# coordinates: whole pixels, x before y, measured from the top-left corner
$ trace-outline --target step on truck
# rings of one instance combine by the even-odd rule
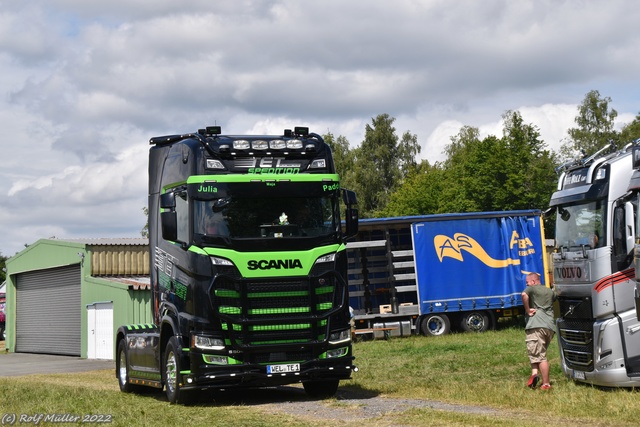
[[[124,325],[118,329],[116,339],[116,375],[121,391],[128,392],[144,387],[165,388],[170,403],[188,403],[200,390],[272,386],[301,383],[309,396],[326,397],[335,394],[340,380],[349,379],[354,371],[348,302],[346,240],[357,232],[358,219],[355,193],[341,188],[329,147],[320,136],[300,126],[276,136],[242,136],[222,135],[219,126],[211,126],[194,133],[151,138],[149,160],[149,228],[153,325]]]
[[[579,382],[608,387],[640,387],[640,325],[634,304],[635,279],[636,271],[633,261],[634,241],[638,228],[636,222],[640,181],[632,179],[634,147],[630,144],[620,150],[611,145],[590,156],[561,166],[557,190],[551,197],[550,206],[556,215],[555,246],[553,257],[553,272],[560,310],[557,325],[562,370],[566,376]]]
[[[515,317],[524,315],[521,293],[525,286],[525,273],[539,272],[543,285],[547,283],[547,260],[541,210],[519,210],[513,211],[461,213],[370,219],[361,219],[356,240],[348,243],[350,303],[354,314],[355,336],[365,338],[384,338],[417,334],[432,336],[445,335],[453,329],[481,332],[494,328],[498,319]]]

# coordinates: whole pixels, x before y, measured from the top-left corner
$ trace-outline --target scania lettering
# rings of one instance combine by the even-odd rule
[[[277,269],[284,269],[303,268],[300,260],[295,259],[293,260],[267,260],[253,261],[249,261],[248,268],[251,270],[262,269],[260,270]]]
[[[637,215],[638,188],[629,192],[632,173],[632,144],[620,150],[610,145],[591,156],[561,166],[557,190],[550,199],[551,211],[556,213],[555,248],[553,255],[554,284],[558,294],[559,308],[557,328],[562,370],[565,375],[577,381],[605,387],[639,387],[640,382],[640,323],[637,319],[634,304],[635,275],[637,271],[633,264],[634,240],[637,230],[634,219]]]
[[[200,390],[242,387],[265,387],[301,383],[308,394],[315,397],[326,397],[334,395],[341,380],[348,380],[354,371],[348,300],[346,240],[357,233],[358,219],[355,193],[340,188],[330,148],[320,136],[300,127],[275,136],[244,136],[222,135],[219,127],[213,126],[193,133],[152,138],[149,156],[149,229],[153,325],[124,325],[118,329],[116,340],[116,375],[121,391],[128,392],[147,387],[165,390],[170,403],[188,403]]]

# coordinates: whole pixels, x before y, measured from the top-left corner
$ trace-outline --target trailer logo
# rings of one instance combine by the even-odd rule
[[[249,260],[247,268],[250,270],[254,270],[261,269],[259,270],[280,269],[293,269],[298,268],[302,269],[302,262],[298,259],[286,259],[284,260]]]
[[[443,235],[436,235],[434,238],[434,245],[441,263],[446,256],[464,262],[462,251],[465,251],[474,256],[486,265],[492,268],[503,268],[512,265],[520,265],[520,258],[493,259],[476,240],[466,234],[460,233],[456,233],[453,238]],[[530,239],[526,237],[521,239],[516,230],[513,230],[510,241],[510,249],[517,245],[519,256],[525,256],[534,254],[535,250]]]

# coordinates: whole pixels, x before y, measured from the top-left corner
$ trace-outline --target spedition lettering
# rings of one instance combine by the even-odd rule
[[[261,269],[259,270],[280,269],[287,269],[302,268],[302,265],[300,259],[291,259],[287,260],[252,260],[248,261],[248,270],[254,270]]]
[[[252,168],[248,169],[248,174],[274,174],[278,175],[291,174],[299,174],[300,170],[299,168],[293,168],[285,167],[287,168],[279,167],[272,168]]]

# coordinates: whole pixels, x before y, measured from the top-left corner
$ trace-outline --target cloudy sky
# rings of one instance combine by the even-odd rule
[[[463,125],[478,127],[483,135],[501,135],[500,116],[507,110],[520,110],[526,122],[537,126],[549,148],[556,149],[573,122],[584,96],[593,89],[612,99],[611,107],[618,111],[618,127],[631,121],[640,110],[640,32],[640,8],[635,0],[392,0],[255,1],[231,0],[120,0],[98,1],[74,0],[0,0],[0,188],[4,201],[0,205],[0,253],[9,257],[41,238],[139,237],[146,219],[141,209],[146,205],[148,139],[153,136],[190,132],[211,124],[221,125],[225,133],[277,133],[294,126],[309,126],[313,132],[346,136],[354,148],[362,142],[365,125],[382,112],[395,117],[398,136],[407,131],[418,136],[424,159],[443,160],[442,149]]]

